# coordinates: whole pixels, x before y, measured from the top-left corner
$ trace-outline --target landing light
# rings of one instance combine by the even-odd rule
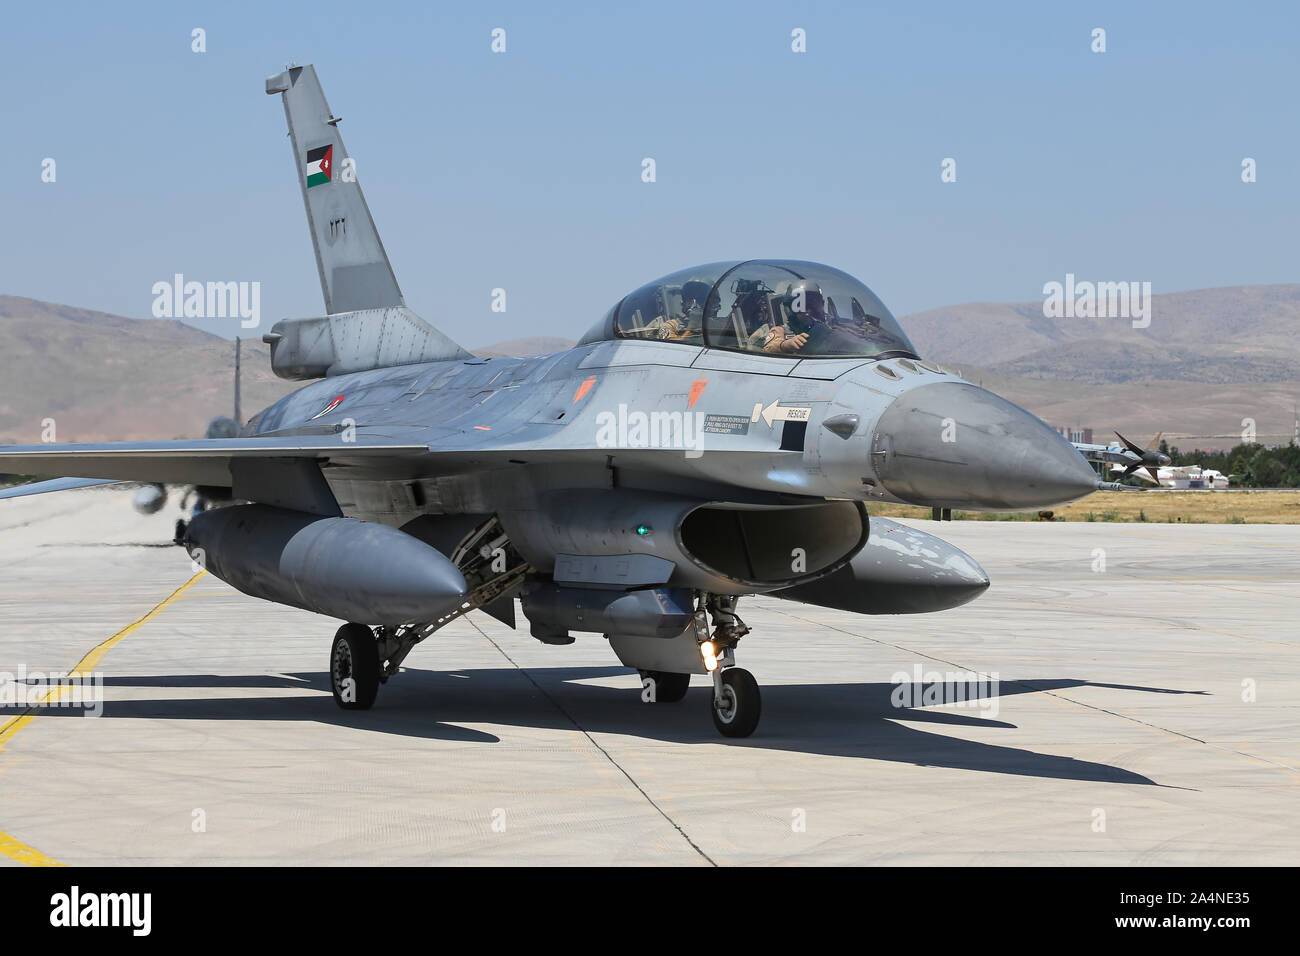
[[[707,671],[712,672],[716,670],[718,666],[718,661],[716,655],[716,648],[713,642],[709,641],[704,641],[700,646],[701,655]]]

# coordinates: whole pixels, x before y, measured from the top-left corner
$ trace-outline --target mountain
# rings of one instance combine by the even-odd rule
[[[1104,443],[1113,439],[1115,429],[1143,445],[1159,432],[1182,450],[1230,448],[1242,442],[1243,420],[1254,420],[1258,440],[1269,444],[1287,441],[1292,436],[1294,403],[1300,398],[1300,373],[1293,368],[1290,379],[1268,382],[1212,384],[1183,380],[1130,381],[1119,383],[1091,384],[1020,376],[964,363],[945,361],[941,366],[1029,410],[1053,426],[1088,427],[1094,429],[1094,441]]]
[[[173,320],[135,319],[15,296],[0,296],[0,442],[33,443],[42,441],[43,419],[54,419],[56,441],[97,441],[201,437],[213,416],[233,414],[234,343]],[[268,348],[256,337],[242,344],[242,405],[246,417],[297,387],[276,377],[270,370]]]
[[[1129,318],[1047,318],[1042,303],[973,303],[931,310],[903,317],[900,322],[923,356],[942,362],[960,361],[1015,376],[1086,383],[1181,381],[1215,384],[1282,381],[1300,377],[1300,284],[1231,287],[1152,295],[1148,328],[1134,328]]]

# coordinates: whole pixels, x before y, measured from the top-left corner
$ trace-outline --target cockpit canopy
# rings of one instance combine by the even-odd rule
[[[821,264],[790,260],[754,260],[708,264],[668,275],[627,295],[579,344],[623,338],[646,339],[799,358],[919,356],[887,308],[867,286],[843,272]]]

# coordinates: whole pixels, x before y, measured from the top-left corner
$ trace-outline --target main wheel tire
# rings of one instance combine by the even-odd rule
[[[656,671],[640,671],[643,682],[643,700],[649,703],[673,703],[681,701],[689,688],[690,680],[690,674]],[[647,699],[644,681],[647,677],[654,681],[654,696]]]
[[[710,708],[715,726],[720,733],[729,737],[747,737],[756,729],[761,715],[761,697],[758,684],[749,672],[740,668],[732,667],[722,672],[722,707],[712,695],[710,699]]]
[[[364,710],[372,707],[377,696],[380,666],[377,643],[370,628],[360,624],[348,623],[339,628],[333,642],[330,661],[330,678],[333,694],[338,706],[346,710]]]

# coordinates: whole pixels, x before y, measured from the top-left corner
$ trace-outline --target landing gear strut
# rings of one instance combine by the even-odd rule
[[[343,709],[362,710],[373,707],[380,685],[399,672],[401,664],[412,649],[436,631],[472,610],[480,608],[506,595],[513,594],[531,568],[518,554],[494,516],[473,529],[452,552],[451,558],[466,579],[467,591],[464,600],[435,621],[390,625],[369,626],[358,623],[344,624],[336,633],[331,652],[330,679],[335,700]]]

